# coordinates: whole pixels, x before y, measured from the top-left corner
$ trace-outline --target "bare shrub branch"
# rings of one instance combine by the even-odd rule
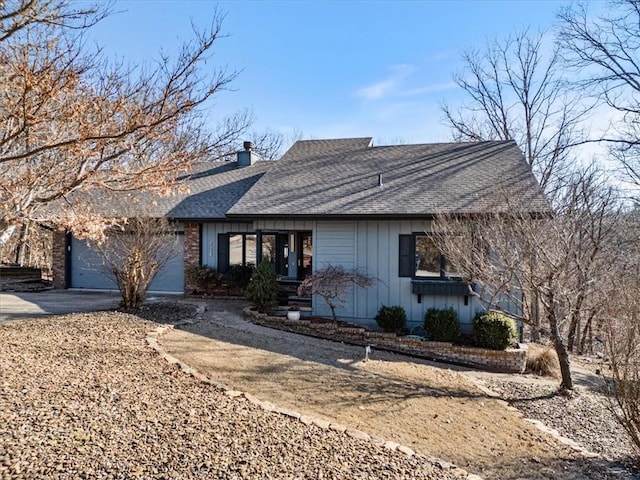
[[[337,321],[336,309],[344,305],[346,301],[345,297],[348,292],[350,287],[354,286],[362,288],[367,288],[373,285],[375,279],[357,270],[347,270],[341,265],[336,266],[328,265],[328,266],[315,272],[305,278],[299,287],[298,294],[301,295],[314,294],[320,296],[331,310],[333,320]]]
[[[121,293],[123,307],[137,309],[141,307],[148,289],[156,274],[174,257],[178,254],[178,238],[173,225],[165,219],[144,218],[146,219],[131,219],[119,229],[112,229],[106,241],[102,242],[90,242],[91,246],[100,254],[109,272],[115,280]]]

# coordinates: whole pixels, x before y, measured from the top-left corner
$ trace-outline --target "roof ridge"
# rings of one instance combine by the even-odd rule
[[[503,144],[515,142],[516,141],[512,140],[487,140],[477,141],[459,142],[455,141],[447,142],[431,142],[419,143],[403,144],[381,145],[376,145],[369,148],[378,148],[401,147],[415,147],[436,146],[440,145],[445,146],[449,146],[453,145],[460,146],[476,145],[499,144]]]
[[[303,139],[296,141],[299,142],[319,142],[323,141],[325,142],[330,141],[328,142],[335,141],[340,141],[363,140],[371,140],[374,138],[370,136],[365,136],[363,137],[345,137],[333,138],[311,139]]]

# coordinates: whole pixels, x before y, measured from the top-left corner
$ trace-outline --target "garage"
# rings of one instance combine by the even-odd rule
[[[118,287],[113,276],[109,271],[102,256],[87,243],[74,237],[71,241],[68,253],[70,261],[70,288],[117,290]],[[184,293],[184,235],[180,232],[178,239],[177,252],[160,270],[156,275],[149,288],[150,292]]]

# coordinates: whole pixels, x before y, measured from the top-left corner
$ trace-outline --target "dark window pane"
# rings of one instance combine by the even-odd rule
[[[229,265],[242,265],[243,263],[242,255],[243,241],[243,235],[229,235]]]
[[[441,254],[432,237],[425,235],[416,235],[415,260],[416,276],[425,277],[441,277]]]
[[[246,234],[245,237],[245,265],[251,265],[256,266],[256,234]]]
[[[224,273],[228,272],[229,266],[229,237],[226,233],[224,234],[218,234],[218,256],[217,267],[219,272]]]
[[[276,253],[276,236],[272,234],[262,234],[262,256],[263,260],[271,263],[275,263]]]

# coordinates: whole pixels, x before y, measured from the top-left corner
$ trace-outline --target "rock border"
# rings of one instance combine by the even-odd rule
[[[513,412],[520,416],[525,421],[532,424],[541,431],[551,436],[564,445],[574,450],[585,458],[594,459],[602,457],[599,454],[588,450],[575,441],[560,434],[559,431],[548,426],[541,421],[525,417],[524,413],[519,410],[515,407],[510,405],[507,401],[501,399],[499,394],[488,388],[479,381],[475,379],[467,377],[476,387],[486,395],[494,399],[499,404],[508,410]]]
[[[361,441],[370,442],[377,446],[393,451],[398,451],[410,457],[417,457],[432,465],[466,480],[484,480],[479,476],[468,472],[451,463],[440,459],[419,454],[409,447],[392,441],[388,441],[380,437],[337,423],[330,422],[313,416],[305,415],[293,410],[277,406],[267,401],[263,401],[249,393],[234,389],[209,377],[170,354],[159,344],[158,338],[168,331],[180,325],[168,325],[164,324],[147,332],[145,339],[148,346],[170,365],[177,365],[183,372],[197,380],[210,385],[231,398],[236,398],[242,401],[247,401],[267,412],[270,412],[296,420],[308,426],[314,426],[324,430],[331,430]],[[204,311],[203,307],[198,314],[199,315]]]

